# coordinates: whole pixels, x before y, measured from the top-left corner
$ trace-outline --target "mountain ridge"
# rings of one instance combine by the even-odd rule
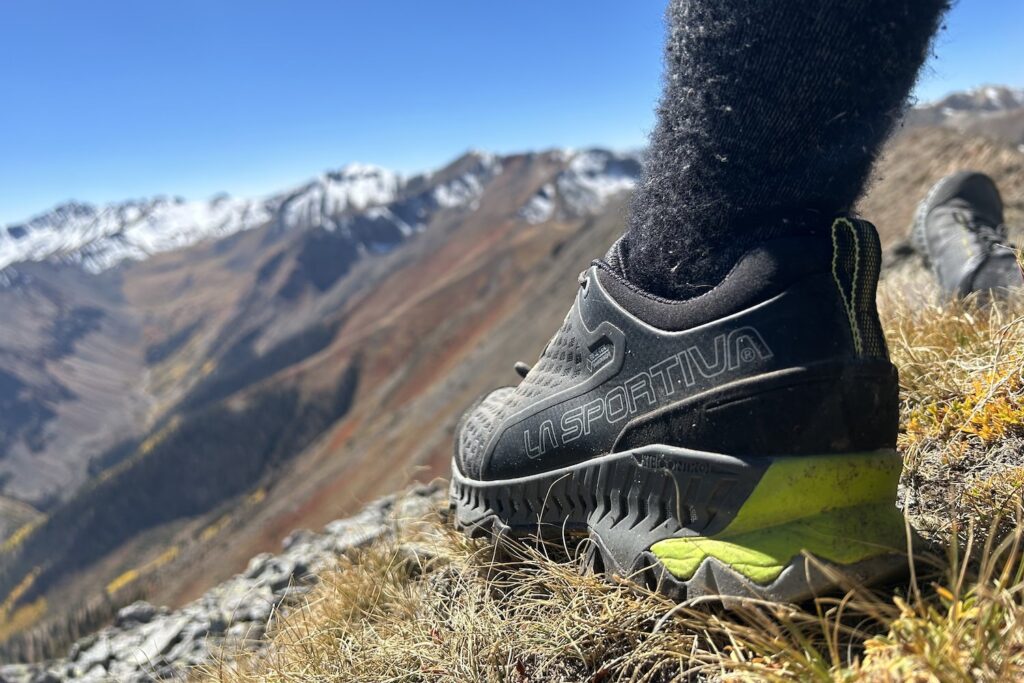
[[[429,185],[440,169],[404,175],[370,163],[352,162],[300,184],[259,198],[236,197],[221,192],[204,201],[164,195],[99,205],[72,200],[22,221],[0,226],[0,285],[14,279],[7,269],[23,261],[53,261],[77,263],[93,274],[110,269],[127,260],[141,260],[156,254],[190,246],[204,240],[222,238],[275,221],[284,229],[302,229],[317,225],[344,230],[345,216],[392,203],[401,195]],[[919,103],[907,112],[904,126],[944,126],[970,133],[987,133],[1013,145],[1024,144],[1024,88],[1001,85],[984,85],[964,91],[953,92],[933,101]],[[477,159],[481,168],[453,180],[448,188],[438,188],[433,200],[441,207],[470,204],[489,175],[500,171],[496,154],[473,150],[460,157]],[[568,196],[583,186],[583,200],[600,193],[599,188],[562,179],[566,187],[546,187],[523,208],[524,219],[546,221],[552,208],[548,195],[560,189]],[[371,219],[407,235],[418,228],[415,215],[394,216],[382,211]],[[565,148],[556,152],[580,158],[584,167],[588,153]],[[636,162],[642,155],[637,152],[623,152],[618,156]],[[585,176],[586,171],[578,168],[577,176]]]
[[[206,240],[224,238],[274,222],[282,229],[349,229],[361,218],[377,224],[378,229],[390,234],[383,245],[368,239],[365,248],[385,248],[397,232],[405,237],[422,227],[429,211],[469,206],[478,197],[483,185],[501,169],[499,155],[471,150],[444,167],[407,176],[370,164],[352,162],[297,186],[257,199],[218,194],[206,201],[163,196],[97,205],[71,200],[24,221],[0,226],[0,278],[6,269],[29,260],[80,264],[86,270],[96,275],[126,261],[138,261],[160,253],[188,247]],[[576,210],[607,193],[629,188],[635,180],[640,155],[593,148],[582,150],[559,149],[552,152],[581,161],[559,183],[559,189],[575,199]],[[623,174],[624,163],[619,163],[615,178],[604,185],[595,181],[602,168],[600,157],[614,158],[637,167],[632,174]],[[464,162],[464,173],[438,182],[438,177],[455,162]]]
[[[356,239],[374,214],[349,213],[339,225],[290,231],[275,222],[93,274],[73,263],[32,262],[16,266],[21,283],[0,289],[0,305],[16,323],[0,329],[0,366],[23,384],[1,398],[38,415],[0,459],[6,494],[28,499],[41,514],[19,514],[23,523],[0,546],[0,592],[19,623],[63,624],[71,614],[101,614],[150,584],[147,577],[160,566],[171,573],[156,585],[169,604],[189,599],[286,531],[404,485],[416,471],[439,472],[445,463],[449,414],[491,377],[489,330],[534,297],[543,281],[564,289],[573,284],[558,274],[580,269],[591,256],[590,240],[610,243],[638,160],[607,152],[551,152],[501,156],[501,170],[478,189],[460,180],[482,168],[478,157],[462,157],[383,207],[395,217],[423,215],[424,226],[381,250]],[[530,323],[494,337],[527,344],[558,315],[553,302],[532,312]],[[540,192],[552,203],[548,220],[529,222],[518,214]],[[474,380],[445,382],[448,373],[473,367]],[[231,542],[221,553],[210,550],[229,531]],[[615,167],[606,183],[600,168],[607,163]],[[55,330],[64,330],[63,344],[53,344]],[[354,450],[351,440],[378,445]]]
[[[185,236],[169,237],[162,247],[134,252],[121,228],[72,223],[72,238],[84,237],[74,258],[68,242],[56,250],[35,252],[39,260],[15,263],[0,271],[0,301],[13,325],[0,332],[0,435],[0,491],[38,507],[59,487],[68,494],[83,481],[83,450],[97,452],[132,433],[131,424],[154,425],[166,409],[198,384],[221,394],[245,380],[225,374],[273,351],[281,364],[297,352],[283,347],[292,336],[303,350],[318,333],[318,318],[329,317],[346,295],[330,292],[365,257],[383,255],[448,215],[469,213],[509,159],[526,159],[529,164],[551,164],[552,178],[521,205],[536,208],[535,198],[544,194],[545,213],[526,223],[577,219],[599,212],[617,194],[630,190],[641,171],[637,156],[594,149],[500,157],[476,152],[463,155],[442,168],[405,179],[372,166],[351,166],[268,201],[259,225],[193,230]],[[65,203],[56,216],[92,220],[98,210]],[[82,352],[108,369],[105,378],[82,372]],[[139,227],[139,209],[118,205]],[[195,301],[168,301],[169,288]],[[303,301],[322,298],[315,311],[304,311]],[[118,359],[97,360],[107,349],[117,349]],[[191,369],[164,372],[176,359]],[[161,201],[152,206],[175,208],[183,205]],[[113,252],[125,258],[110,268]],[[108,410],[109,417],[94,415],[96,407]],[[71,435],[60,425],[75,426]]]

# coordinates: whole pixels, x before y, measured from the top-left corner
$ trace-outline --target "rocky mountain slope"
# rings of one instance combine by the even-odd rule
[[[0,300],[8,323],[0,333],[0,441],[0,490],[40,509],[49,509],[119,456],[105,451],[141,434],[138,424],[151,426],[195,383],[195,373],[176,378],[159,371],[191,341],[217,335],[216,327],[232,315],[243,319],[242,327],[274,314],[272,308],[253,314],[267,296],[288,302],[325,293],[363,256],[384,254],[431,224],[438,215],[472,211],[487,185],[503,172],[500,158],[472,153],[437,172],[406,178],[375,167],[351,165],[293,190],[260,201],[217,198],[209,202],[157,199],[101,207],[69,203],[24,223],[0,229]],[[518,209],[525,222],[544,222],[561,212],[562,217],[580,217],[601,209],[607,196],[630,187],[640,168],[635,158],[594,152],[560,155],[560,170]],[[187,302],[172,302],[166,295],[169,278],[191,297]],[[243,290],[257,289],[281,271],[289,270],[271,292]],[[218,388],[207,385],[206,392],[223,393],[231,381],[222,377]],[[199,348],[191,356],[217,355],[217,350]],[[314,344],[327,333],[323,329],[305,338]],[[163,252],[176,252],[178,257],[147,261]],[[233,352],[259,356],[242,343]],[[222,271],[212,277],[194,275],[206,269]],[[293,331],[307,327],[305,320],[292,322]],[[257,288],[244,279],[255,271]],[[230,264],[222,257],[233,249]]]
[[[335,210],[326,198],[286,204],[296,210],[259,227],[95,272],[59,256],[12,265],[0,294],[0,307],[18,317],[0,335],[5,370],[15,379],[4,399],[23,417],[12,419],[0,468],[6,472],[5,490],[38,508],[0,547],[0,592],[7,623],[0,636],[71,620],[86,626],[142,592],[172,603],[191,598],[300,524],[318,525],[417,476],[442,471],[447,465],[448,435],[457,407],[507,372],[492,359],[537,342],[560,313],[555,302],[527,312],[542,291],[572,286],[562,275],[582,269],[595,243],[610,243],[618,229],[621,200],[640,172],[637,157],[595,150],[492,157],[471,153],[421,180],[401,182],[393,201],[360,209]],[[531,325],[501,333],[516,324],[508,317],[532,314]],[[290,225],[288,216],[315,217],[316,227]],[[56,330],[69,330],[55,346]]]
[[[336,566],[338,556],[355,551],[370,542],[396,537],[400,526],[416,521],[442,504],[443,486],[420,486],[401,495],[385,497],[365,507],[357,515],[330,523],[319,533],[304,530],[288,535],[279,554],[265,553],[252,558],[243,572],[205,592],[200,598],[174,611],[141,600],[119,610],[109,626],[74,642],[66,656],[35,665],[0,665],[0,681],[7,683],[36,683],[43,680],[146,682],[187,677],[194,667],[214,665],[214,659],[234,650],[254,650],[262,646],[266,627],[276,613],[288,609],[309,592],[321,573]],[[410,546],[404,549],[407,561],[416,561],[417,548]]]

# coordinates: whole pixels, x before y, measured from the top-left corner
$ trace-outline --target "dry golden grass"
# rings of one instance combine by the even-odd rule
[[[279,621],[273,635],[274,646],[263,655],[244,658],[213,673],[220,680],[317,680],[352,681],[423,680],[439,681],[576,680],[654,676],[686,668],[698,640],[673,620],[659,631],[654,627],[674,605],[666,600],[582,574],[575,562],[552,562],[539,552],[519,546],[519,557],[498,559],[491,544],[469,541],[435,521],[406,532],[398,543],[380,544],[343,561],[336,572],[327,575],[306,605]]]
[[[336,571],[327,574],[305,604],[274,621],[267,650],[229,658],[200,674],[203,679],[236,683],[247,681],[660,681],[723,678],[727,680],[1006,681],[1024,678],[1024,632],[1019,535],[988,549],[980,571],[951,559],[948,571],[883,596],[856,588],[844,597],[824,598],[805,606],[748,604],[729,612],[675,603],[625,582],[611,582],[581,571],[579,561],[552,558],[535,549],[515,545],[510,555],[499,556],[491,543],[467,540],[433,518],[406,528],[397,541],[377,544],[341,561]]]
[[[1021,557],[1020,490],[1024,480],[1024,382],[1024,305],[1019,299],[987,307],[977,303],[907,305],[908,283],[890,281],[883,295],[883,314],[893,356],[903,375],[903,428],[899,443],[908,460],[903,492],[910,519],[928,537],[949,546],[943,557],[920,557],[911,581],[876,592],[852,586],[847,594],[800,606],[747,603],[727,612],[709,605],[675,603],[630,584],[586,574],[574,549],[549,549],[469,540],[447,527],[439,516],[399,523],[397,536],[342,559],[300,606],[274,619],[265,648],[255,653],[227,653],[223,661],[197,675],[200,679],[236,683],[252,681],[652,681],[695,680],[838,681],[1024,681],[1024,564]]]
[[[1008,300],[991,305],[978,298],[956,303],[940,303],[934,292],[918,282],[899,280],[887,282],[880,298],[880,308],[893,360],[900,370],[902,427],[899,444],[905,460],[904,482],[905,505],[920,533],[944,541],[954,520],[965,530],[972,519],[986,529],[994,515],[1013,520],[1024,481],[1024,296],[1018,293]]]

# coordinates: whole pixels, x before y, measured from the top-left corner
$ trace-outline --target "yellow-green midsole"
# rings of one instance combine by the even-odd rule
[[[756,583],[765,584],[775,579],[792,560],[805,552],[838,564],[850,564],[883,554],[905,552],[904,520],[894,503],[902,461],[894,451],[850,455],[779,458],[774,461],[730,524],[712,537],[698,536],[666,539],[653,544],[651,551],[674,577],[684,580],[691,578],[705,559],[715,558]]]

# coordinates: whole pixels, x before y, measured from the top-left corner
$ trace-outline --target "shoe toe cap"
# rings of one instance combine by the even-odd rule
[[[488,443],[503,416],[504,411],[515,389],[511,387],[502,387],[478,398],[463,414],[456,427],[455,450],[455,461],[462,475],[478,479],[481,473],[484,454]]]

